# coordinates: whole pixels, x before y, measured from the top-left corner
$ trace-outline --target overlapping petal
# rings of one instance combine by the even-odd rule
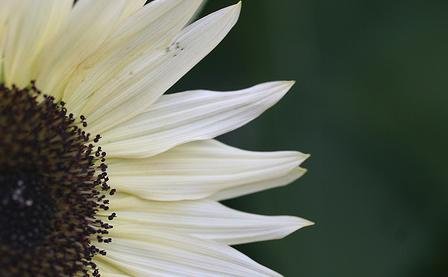
[[[120,226],[110,232],[114,242],[104,246],[108,254],[100,259],[120,269],[131,276],[281,276],[275,272],[255,262],[241,253],[226,245],[166,231],[154,229],[143,229],[138,226]]]
[[[284,175],[256,182],[246,184],[221,190],[210,196],[209,198],[217,201],[221,201],[242,196],[270,189],[287,185],[291,183],[297,179],[303,176],[307,171],[306,169],[299,167],[292,170],[288,173]]]
[[[111,264],[106,262],[103,260],[97,257],[95,257],[94,260],[95,263],[101,275],[101,276],[112,277],[133,277],[125,273],[117,267],[115,267]]]
[[[14,0],[4,0],[1,7],[0,12],[0,83],[4,83],[4,50],[7,33],[7,25],[9,24],[8,20],[13,14],[14,9],[14,5],[18,3]]]
[[[8,85],[14,85],[22,87],[29,85],[30,80],[34,77],[33,66],[37,56],[43,48],[48,40],[51,40],[65,23],[72,8],[73,0],[43,0],[39,1],[29,0],[16,0],[13,9],[13,15],[9,17],[6,37],[4,47],[4,54],[5,58],[4,62],[5,82]],[[0,16],[7,16],[9,5],[7,0],[0,8],[5,9]]]
[[[264,216],[251,214],[238,211],[228,208],[221,204],[210,200],[186,201],[179,201],[169,202],[144,200],[130,195],[123,195],[117,199],[113,199],[110,208],[119,214],[119,220],[115,225],[131,225],[149,229],[154,228],[170,230],[204,239],[208,239],[227,244],[239,244],[266,240],[279,239],[301,228],[312,224],[311,222],[297,217],[287,216]]]
[[[121,17],[126,7],[126,0],[80,0],[74,7],[68,17],[67,22],[58,34],[52,40],[48,41],[48,47],[45,47],[38,57],[36,64],[36,79],[39,89],[53,95],[58,99],[61,99],[63,90],[73,73],[82,61],[86,59],[96,51],[117,26],[119,21],[116,19]]]
[[[125,18],[130,16],[139,10],[141,10],[147,1],[148,0],[127,0],[125,8],[122,17]]]
[[[140,68],[145,57],[149,64],[152,58],[168,47],[175,37],[187,23],[196,11],[202,0],[160,0],[154,1],[135,12],[127,18],[122,23],[103,44],[99,50],[79,65],[64,92],[63,98],[75,113],[84,114],[89,117],[97,109],[100,101],[107,103],[110,98],[114,96],[112,91],[107,91],[103,88],[112,80],[120,78],[123,83],[129,78],[137,79],[132,77],[139,71],[131,66],[133,64]]]
[[[176,38],[169,45],[142,57],[129,64],[104,86],[93,94],[82,112],[88,116],[90,125],[88,130],[93,133],[102,133],[120,123],[132,118],[145,110],[153,103],[170,87],[176,82],[213,49],[217,46],[237,21],[240,10],[240,3],[220,10],[205,17],[184,28]],[[106,100],[108,105],[103,105]]]
[[[145,159],[109,159],[110,178],[119,190],[152,200],[169,200],[169,201],[204,198],[212,195],[222,190],[264,181],[285,176],[300,165],[309,156],[295,151],[270,152],[256,152],[246,151],[231,147],[215,141],[197,141],[176,147],[157,156]]]
[[[104,134],[103,146],[107,148],[109,157],[137,158],[152,156],[167,150],[177,145],[191,141],[209,139],[228,132],[241,126],[256,118],[267,109],[279,101],[292,86],[293,82],[286,81],[282,82],[271,82],[258,85],[247,89],[229,92],[197,91],[192,91],[168,95],[164,95],[145,112],[119,125]]]

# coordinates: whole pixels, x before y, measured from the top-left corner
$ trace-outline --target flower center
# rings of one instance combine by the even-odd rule
[[[96,255],[106,253],[95,246],[100,242],[107,243],[112,239],[103,237],[112,226],[100,219],[97,213],[102,210],[108,210],[108,201],[105,195],[115,193],[109,188],[105,160],[106,154],[96,145],[100,137],[91,138],[89,134],[82,130],[87,124],[83,116],[79,119],[68,113],[64,103],[55,101],[52,97],[41,94],[33,85],[25,89],[7,88],[0,84],[0,258],[0,276],[51,276],[98,275],[98,271],[92,259]],[[114,217],[113,213],[106,221]]]
[[[49,192],[46,190],[41,178],[37,175],[31,172],[4,172],[0,174],[0,205],[1,209],[0,224],[0,244],[12,248],[20,248],[24,249],[34,247],[48,235],[49,231],[49,224],[40,224],[44,221],[51,221],[55,212],[54,204],[49,197]]]

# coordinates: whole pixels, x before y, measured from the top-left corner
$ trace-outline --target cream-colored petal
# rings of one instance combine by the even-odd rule
[[[159,49],[150,55],[142,57],[129,65],[91,97],[86,108],[82,113],[88,115],[89,125],[89,132],[94,133],[102,133],[110,128],[135,116],[144,111],[162,94],[211,51],[224,37],[230,30],[236,22],[240,11],[240,4],[223,9],[201,19],[185,28],[174,40],[170,46]]]
[[[18,4],[17,0],[3,0],[0,4],[0,83],[4,83],[4,49],[7,32],[7,27],[9,23],[9,18],[14,15],[17,11],[17,10],[14,6]]]
[[[126,226],[119,226],[121,227],[111,229],[112,243],[103,245],[108,255],[103,257],[104,260],[130,275],[135,276],[253,276],[278,276],[280,275],[267,268],[258,264],[243,254],[228,246],[214,242],[195,238],[177,234],[173,232],[166,230],[126,228]]]
[[[289,216],[268,216],[256,215],[242,212],[228,208],[217,202],[209,200],[185,201],[179,201],[169,202],[144,200],[130,195],[125,195],[117,199],[112,199],[110,208],[120,216],[114,222],[114,226],[125,225],[133,225],[137,228],[157,228],[175,231],[204,239],[212,240],[230,245],[237,244],[276,239],[280,239],[301,228],[312,224],[311,222],[301,218]]]
[[[98,51],[79,66],[64,92],[63,99],[75,114],[85,114],[90,119],[90,113],[98,108],[97,95],[89,102],[91,106],[84,107],[88,99],[99,90],[113,80],[119,75],[131,64],[140,61],[145,57],[166,48],[186,24],[203,0],[159,0],[150,3],[127,18],[115,32],[103,44]],[[106,104],[112,96],[108,92],[103,94],[101,101]]]
[[[307,170],[299,167],[292,170],[285,175],[275,178],[247,184],[242,185],[225,189],[214,194],[209,198],[217,201],[221,201],[242,196],[265,190],[287,185],[291,183],[305,174]]]
[[[256,152],[246,151],[231,147],[215,141],[196,141],[187,144],[181,145],[154,157],[143,159],[109,159],[109,175],[115,187],[121,191],[136,195],[143,198],[154,200],[170,201],[205,198],[221,190],[285,176],[292,170],[297,167],[306,159],[308,155],[292,151],[266,152]]]
[[[69,16],[67,24],[62,28],[58,35],[51,41],[47,45],[39,56],[36,65],[36,73],[37,87],[46,93],[54,95],[57,99],[61,98],[63,89],[64,89],[70,77],[80,63],[96,51],[116,27],[119,21],[116,19],[121,17],[126,6],[126,0],[81,0],[77,2]]]
[[[192,91],[167,95],[163,96],[145,112],[129,120],[102,134],[104,138],[102,144],[110,157],[140,158],[152,156],[167,150],[177,145],[191,141],[213,138],[237,128],[256,118],[267,109],[280,100],[293,84],[290,80],[281,82],[271,82],[262,84],[243,90],[228,92],[198,91]]]
[[[96,255],[93,259],[93,261],[97,266],[99,270],[100,275],[106,277],[131,277],[130,275],[126,274],[106,261],[103,260],[101,255]]]
[[[103,273],[100,269],[100,272],[101,276],[106,277],[133,277],[130,275],[118,273],[114,273],[106,271],[103,271]]]
[[[45,44],[55,36],[55,35],[64,24],[71,9],[73,4],[73,0],[42,0],[38,1],[32,0],[17,0],[15,8],[16,12],[9,20],[8,32],[4,52],[5,59],[4,64],[5,83],[9,86],[13,84],[17,86],[22,87],[29,85],[33,75],[33,64],[38,54]]]
[[[125,18],[130,16],[136,12],[143,7],[147,0],[127,0],[126,2],[126,6],[123,13],[122,17],[124,17]]]

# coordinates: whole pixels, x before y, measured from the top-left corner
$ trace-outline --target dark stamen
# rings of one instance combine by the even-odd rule
[[[53,97],[40,94],[33,84],[29,88],[23,89],[0,87],[0,258],[0,276],[61,276],[88,275],[99,276],[99,272],[92,260],[95,255],[105,255],[106,251],[96,248],[98,242],[109,243],[112,239],[103,237],[112,226],[97,218],[97,212],[108,210],[109,201],[104,197],[115,192],[108,184],[107,169],[105,162],[105,152],[95,145],[101,137],[96,135],[90,145],[90,135],[80,128],[87,126],[86,118],[82,115],[78,121],[73,114],[67,114],[66,104],[62,102],[57,103]],[[113,212],[107,219],[111,220],[117,215]]]

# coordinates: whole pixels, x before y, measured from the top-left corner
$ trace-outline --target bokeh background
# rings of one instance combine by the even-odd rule
[[[310,170],[305,177],[288,186],[226,202],[230,206],[252,212],[267,214],[289,214],[301,216],[316,222],[315,226],[301,230],[283,240],[259,243],[237,247],[256,260],[288,276],[325,277],[329,276],[406,277],[448,276],[448,129],[448,0],[413,0],[245,0],[239,23],[223,43],[171,90],[199,88],[226,90],[241,88],[269,80],[294,79],[297,83],[290,93],[276,106],[248,125],[220,138],[225,143],[251,150],[299,150],[313,155],[304,166]],[[236,2],[232,0],[210,0],[203,10],[205,14]]]

